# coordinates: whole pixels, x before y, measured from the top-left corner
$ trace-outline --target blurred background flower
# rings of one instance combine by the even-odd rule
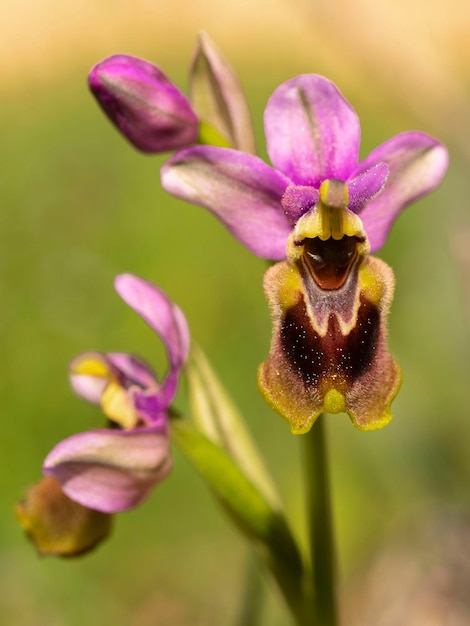
[[[297,478],[299,442],[264,404],[256,389],[255,373],[270,343],[270,320],[261,285],[265,264],[245,250],[209,214],[178,202],[160,190],[159,169],[166,158],[142,156],[119,137],[89,95],[85,81],[92,65],[115,52],[143,57],[163,68],[185,92],[188,64],[199,28],[207,31],[239,73],[252,109],[261,155],[265,157],[261,114],[275,86],[299,73],[320,72],[335,82],[362,118],[362,158],[375,146],[403,130],[416,129],[432,134],[449,145],[451,166],[442,188],[403,213],[380,256],[395,269],[397,288],[390,321],[390,347],[403,368],[404,384],[394,406],[394,420],[385,430],[366,434],[353,431],[345,414],[330,419],[334,503],[344,587],[356,584],[355,573],[391,535],[430,515],[469,510],[470,348],[464,293],[468,293],[468,272],[456,247],[456,233],[470,232],[469,183],[470,145],[470,5],[462,0],[410,0],[405,2],[325,0],[245,0],[231,4],[214,0],[68,0],[7,0],[3,8],[0,44],[2,147],[0,154],[0,270],[2,371],[0,389],[2,403],[0,553],[0,622],[17,626],[45,623],[55,626],[117,624],[190,626],[231,623],[238,613],[238,591],[242,589],[245,545],[233,532],[198,478],[177,453],[172,474],[142,507],[119,517],[112,540],[91,555],[73,563],[37,559],[11,514],[13,504],[39,476],[41,462],[50,447],[72,432],[85,430],[95,425],[95,411],[68,392],[67,364],[74,355],[89,349],[123,351],[131,346],[161,372],[165,361],[144,323],[121,306],[112,288],[115,274],[129,270],[159,284],[185,311],[194,334],[241,408],[282,487],[298,534],[302,533],[302,486]],[[282,605],[268,595],[263,623],[273,626],[288,624]]]

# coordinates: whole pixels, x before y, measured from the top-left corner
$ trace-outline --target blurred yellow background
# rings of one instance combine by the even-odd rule
[[[27,0],[3,2],[0,47],[2,145],[0,167],[0,343],[3,355],[0,382],[2,416],[0,530],[0,623],[15,626],[96,626],[104,624],[139,626],[216,626],[236,623],[246,557],[245,546],[184,460],[176,454],[174,473],[139,510],[117,516],[114,536],[93,554],[73,562],[38,558],[13,520],[12,506],[39,476],[42,459],[57,441],[77,431],[100,426],[100,412],[72,395],[67,384],[67,363],[81,350],[119,350],[139,353],[162,370],[165,358],[156,338],[112,290],[113,277],[127,270],[160,284],[186,313],[195,339],[201,344],[239,405],[282,488],[297,534],[303,536],[300,442],[263,403],[256,390],[255,370],[267,353],[270,337],[269,315],[260,284],[266,263],[252,256],[202,209],[181,204],[160,190],[159,169],[166,158],[139,155],[110,126],[87,91],[86,78],[91,65],[114,52],[134,54],[156,63],[185,90],[187,70],[198,30],[206,30],[237,69],[252,108],[260,153],[265,155],[261,115],[268,96],[278,84],[299,73],[319,72],[333,79],[360,115],[363,132],[362,156],[399,131],[417,129],[432,133],[448,145],[452,161],[443,187],[402,214],[380,255],[396,270],[397,286],[390,322],[390,344],[404,372],[404,385],[394,405],[394,421],[380,432],[358,433],[344,415],[330,417],[330,439],[335,515],[340,553],[339,566],[345,590],[358,584],[357,575],[390,539],[438,519],[467,519],[470,508],[470,344],[469,340],[470,152],[470,5],[462,0],[443,1],[247,0],[231,3],[213,0]],[[271,626],[289,624],[284,609],[268,590],[262,623]]]

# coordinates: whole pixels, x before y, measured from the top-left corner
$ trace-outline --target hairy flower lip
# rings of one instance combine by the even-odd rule
[[[301,272],[296,264],[286,261],[275,264],[266,272],[264,284],[273,319],[273,336],[268,358],[258,369],[258,385],[261,393],[270,406],[287,421],[293,434],[307,433],[320,414],[347,412],[354,425],[361,430],[370,430],[382,427],[391,420],[390,405],[397,393],[401,382],[400,370],[388,351],[386,343],[386,320],[393,292],[394,283],[393,274],[386,264],[373,257],[367,256],[358,260],[342,286],[337,290],[325,292],[313,279],[307,280],[309,272]]]

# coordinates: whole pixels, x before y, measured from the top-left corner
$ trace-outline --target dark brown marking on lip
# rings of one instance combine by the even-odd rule
[[[342,335],[336,315],[330,314],[327,332],[322,338],[312,327],[306,311],[305,302],[302,296],[299,302],[286,312],[281,329],[281,347],[292,368],[307,387],[318,384],[325,379],[335,377],[340,385],[350,383],[360,377],[371,365],[374,359],[379,332],[380,314],[375,306],[361,297],[356,323],[348,335]]]

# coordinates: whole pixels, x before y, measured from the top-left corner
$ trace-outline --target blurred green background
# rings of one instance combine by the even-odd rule
[[[360,434],[343,414],[329,419],[334,504],[342,585],[346,590],[374,553],[394,535],[440,515],[467,516],[470,509],[470,344],[469,340],[470,246],[469,178],[470,138],[468,8],[463,1],[427,3],[412,0],[404,5],[372,2],[243,1],[233,6],[211,0],[39,2],[9,0],[2,20],[1,55],[0,267],[2,372],[1,377],[0,623],[15,626],[96,626],[106,624],[141,626],[231,625],[239,612],[247,550],[185,460],[175,453],[174,472],[138,510],[117,516],[113,537],[94,553],[74,562],[38,558],[12,517],[12,506],[39,476],[42,460],[55,443],[74,432],[101,425],[99,411],[74,397],[68,388],[67,365],[71,358],[85,349],[127,351],[143,355],[162,372],[165,357],[156,337],[113,291],[113,277],[127,270],[160,284],[186,313],[194,338],[204,349],[244,414],[282,489],[296,533],[303,537],[301,443],[257,395],[255,367],[267,356],[271,322],[260,284],[266,263],[247,252],[206,211],[173,200],[160,190],[159,169],[165,157],[146,157],[134,151],[112,128],[86,90],[86,76],[92,64],[114,52],[134,53],[158,64],[184,89],[197,30],[206,29],[238,70],[252,108],[260,153],[265,156],[261,114],[268,96],[279,83],[299,73],[320,72],[334,80],[359,113],[363,130],[362,156],[395,133],[416,128],[435,135],[448,144],[452,163],[443,187],[402,214],[380,256],[394,268],[398,285],[390,319],[390,345],[404,372],[404,385],[394,405],[394,421],[382,431]],[[290,623],[282,605],[262,583],[267,598],[262,622],[273,626]]]

